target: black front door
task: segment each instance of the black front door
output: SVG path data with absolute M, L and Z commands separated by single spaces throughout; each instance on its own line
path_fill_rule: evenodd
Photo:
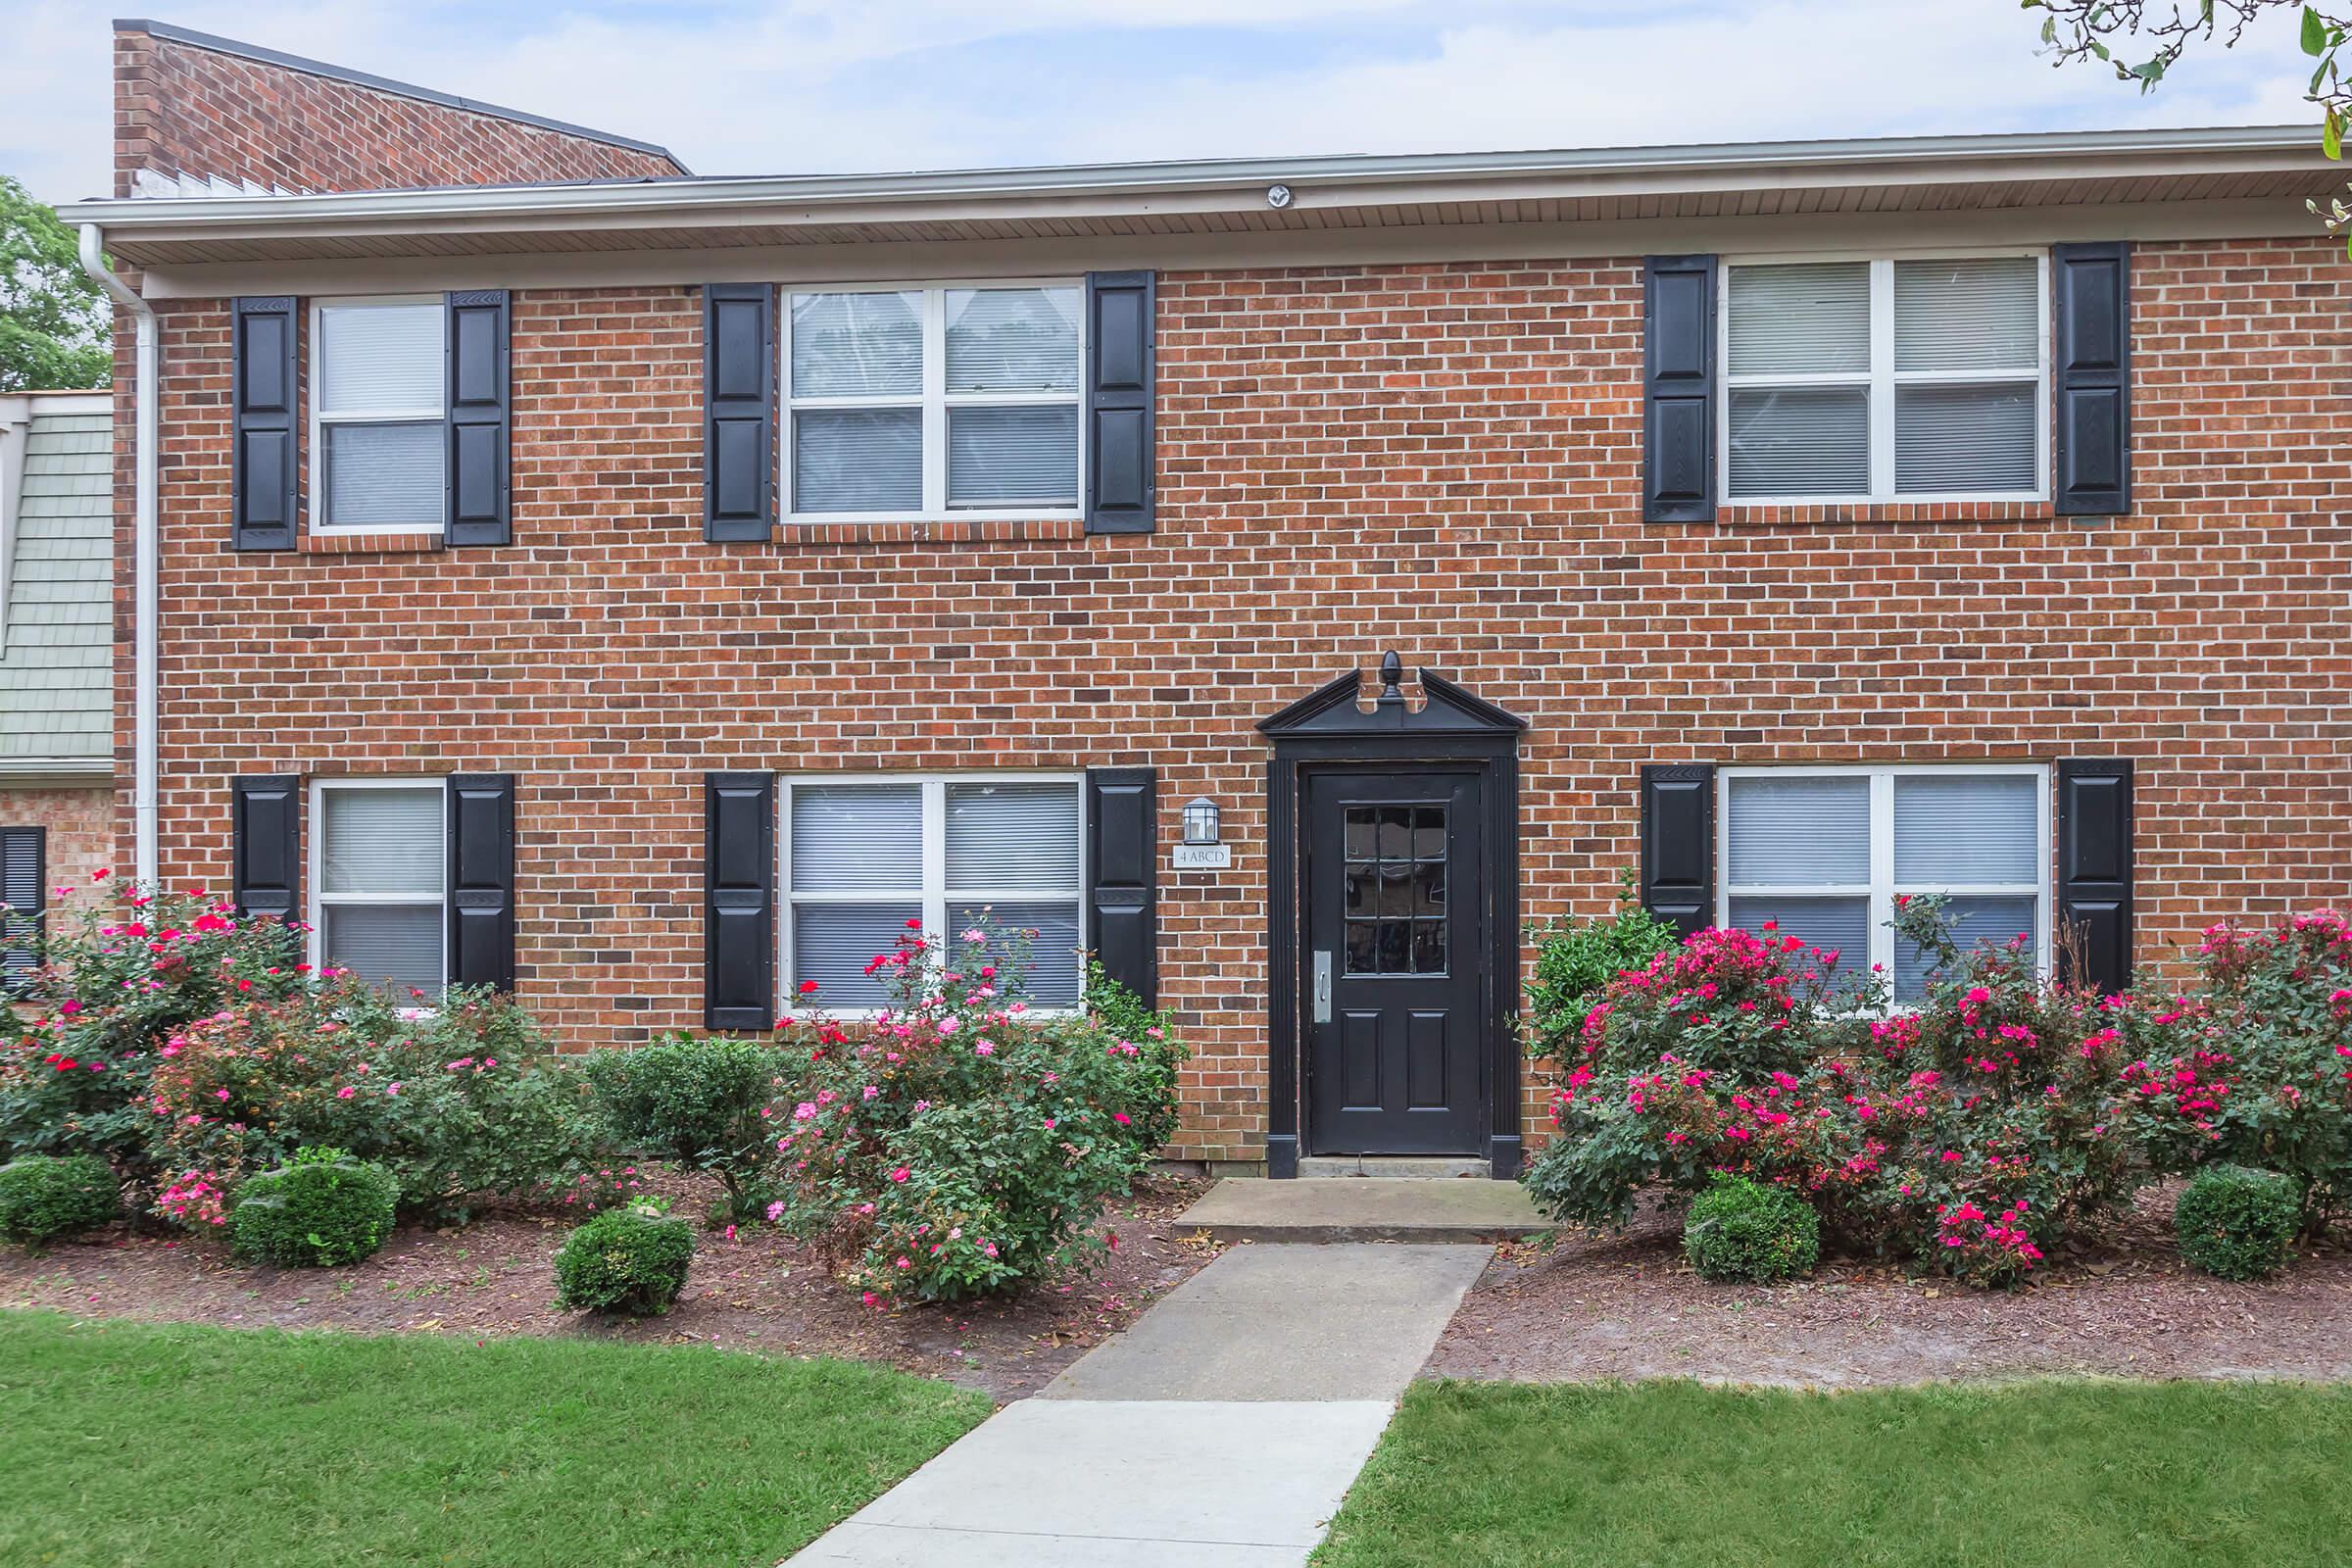
M 1481 1079 L 1487 1045 L 1480 968 L 1487 956 L 1478 772 L 1329 771 L 1307 776 L 1301 839 L 1306 1018 L 1307 1153 L 1483 1154 L 1487 1125 Z

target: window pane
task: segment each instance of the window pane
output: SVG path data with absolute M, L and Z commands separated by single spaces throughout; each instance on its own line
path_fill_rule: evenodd
M 1895 390 L 1896 489 L 1908 493 L 2007 491 L 2030 492 L 2036 489 L 2036 448 L 2035 388 L 2030 382 L 1997 386 L 1924 384 L 1898 386 Z
M 2020 934 L 2026 934 L 2029 955 L 2036 953 L 2039 939 L 2036 899 L 2021 897 L 1953 899 L 1945 906 L 1945 915 L 1952 923 L 1953 938 L 1964 953 L 1980 944 L 2001 946 Z M 1894 967 L 1895 997 L 1898 1002 L 1917 1002 L 1924 998 L 1931 970 L 1925 956 L 1914 944 L 1897 937 Z
M 1868 493 L 1870 482 L 1868 388 L 1858 386 L 1787 388 L 1736 387 L 1729 393 L 1730 494 L 1735 497 L 1861 495 Z
M 797 295 L 793 298 L 791 323 L 791 394 L 796 397 L 913 396 L 921 392 L 922 294 L 910 291 Z
M 385 987 L 394 998 L 403 998 L 411 990 L 422 992 L 427 1000 L 437 1000 L 442 990 L 443 913 L 441 906 L 325 905 L 322 911 L 321 953 L 327 965 L 345 969 L 367 984 Z
M 950 890 L 1013 890 L 1037 888 L 1075 892 L 1079 885 L 1080 811 L 1076 783 L 1038 782 L 985 783 L 950 783 L 946 788 L 946 878 Z
M 444 799 L 441 789 L 388 788 L 339 788 L 320 791 L 324 820 L 321 853 L 321 890 L 326 893 L 401 894 L 406 893 L 442 894 L 444 866 L 443 842 Z
M 1730 922 L 1736 928 L 1762 935 L 1767 921 L 1778 921 L 1773 937 L 1797 936 L 1807 947 L 1839 955 L 1835 973 L 1840 976 L 1867 976 L 1869 969 L 1870 907 L 1868 898 L 1734 898 L 1729 901 Z
M 1061 1007 L 1076 1006 L 1080 989 L 1078 950 L 1081 942 L 1078 905 L 1074 902 L 953 906 L 950 910 L 950 952 L 960 953 L 961 932 L 976 925 L 985 909 L 992 938 L 991 956 L 1001 968 L 1009 968 L 1013 955 L 1024 939 L 1027 945 L 1026 995 L 1032 1005 Z
M 323 417 L 343 413 L 390 413 L 438 412 L 444 405 L 446 367 L 443 349 L 444 305 L 437 303 L 320 307 L 318 354 L 318 409 Z
M 1071 506 L 1078 502 L 1078 407 L 1070 404 L 1045 407 L 965 407 L 949 409 L 949 505 L 966 507 L 1025 504 Z
M 2038 884 L 2042 878 L 2041 850 L 2037 841 L 2039 779 L 2025 775 L 1898 775 L 1894 781 L 1894 875 L 1904 885 Z
M 1078 384 L 1078 349 L 1079 292 L 1073 289 L 948 290 L 945 297 L 947 370 L 946 387 L 949 392 L 1075 390 Z
M 2039 365 L 2039 285 L 2036 260 L 2029 257 L 1896 261 L 1893 266 L 1895 368 L 1898 371 L 2030 368 Z
M 876 905 L 795 905 L 793 910 L 793 979 L 796 997 L 799 985 L 810 979 L 818 981 L 817 1003 L 828 1007 L 861 1008 L 888 1005 L 891 1000 L 880 975 L 867 976 L 866 967 L 876 956 L 895 953 L 910 919 L 919 919 L 919 906 L 912 903 Z
M 1867 885 L 1870 881 L 1870 779 L 1860 775 L 1734 777 L 1729 784 L 1729 882 L 1733 887 L 1783 885 Z
M 914 891 L 921 889 L 921 796 L 919 784 L 888 785 L 795 785 L 791 792 L 792 887 L 798 892 L 831 892 L 872 888 Z
M 914 511 L 922 506 L 922 415 L 917 408 L 879 410 L 801 410 L 794 414 L 794 510 L 801 513 Z
M 339 526 L 440 524 L 446 515 L 444 426 L 438 423 L 363 424 L 325 424 L 326 523 Z
M 1869 263 L 1842 263 L 1737 267 L 1730 269 L 1730 371 L 1734 374 L 1866 372 L 1870 369 Z

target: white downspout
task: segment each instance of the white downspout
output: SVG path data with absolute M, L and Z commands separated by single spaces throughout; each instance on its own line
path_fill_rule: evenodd
M 102 253 L 102 231 L 97 223 L 80 224 L 78 258 L 85 271 L 133 318 L 135 357 L 134 626 L 134 767 L 133 796 L 136 883 L 152 891 L 159 881 L 159 624 L 160 620 L 158 485 L 160 423 L 160 357 L 158 319 L 146 301 L 107 268 Z

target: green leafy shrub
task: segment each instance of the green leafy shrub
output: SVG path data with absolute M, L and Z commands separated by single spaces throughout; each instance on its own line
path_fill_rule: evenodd
M 688 1273 L 694 1247 L 691 1229 L 683 1219 L 668 1217 L 663 1203 L 645 1203 L 602 1212 L 571 1232 L 556 1255 L 557 1304 L 562 1309 L 582 1309 L 641 1316 L 664 1314 L 680 1293 Z
M 289 1266 L 336 1266 L 357 1262 L 379 1250 L 393 1231 L 399 1185 L 384 1167 L 357 1159 L 342 1149 L 307 1147 L 296 1152 L 284 1166 L 255 1175 L 238 1187 L 230 1221 L 234 1248 L 240 1255 Z
M 1631 870 L 1623 874 L 1616 905 L 1610 915 L 1592 919 L 1564 918 L 1532 934 L 1537 950 L 1533 976 L 1527 986 L 1528 1010 L 1524 1021 L 1524 1043 L 1532 1056 L 1560 1058 L 1573 1051 L 1580 1030 L 1596 995 L 1625 971 L 1641 969 L 1677 943 L 1675 928 L 1641 905 Z
M 2219 1278 L 2241 1281 L 2269 1277 L 2286 1264 L 2302 1216 L 2301 1197 L 2293 1180 L 2281 1174 L 2232 1165 L 2204 1168 L 2191 1180 L 2176 1203 L 2175 1222 L 2180 1253 L 2194 1266 Z
M 1763 1186 L 1742 1177 L 1722 1177 L 1694 1200 L 1687 1216 L 1683 1240 L 1686 1256 L 1703 1278 L 1718 1281 L 1772 1282 L 1810 1274 L 1819 1257 L 1819 1220 L 1813 1208 L 1801 1198 L 1782 1188 Z
M 1089 958 L 1083 998 L 1084 1012 L 1105 1049 L 1128 1056 L 1129 1066 L 1113 1083 L 1126 1092 L 1114 1109 L 1114 1121 L 1146 1153 L 1154 1153 L 1174 1139 L 1180 1114 L 1179 1073 L 1190 1054 L 1166 1012 L 1146 1007 L 1134 991 L 1110 976 L 1097 959 Z M 1115 1118 L 1122 1111 L 1129 1119 L 1121 1124 Z
M 775 1158 L 773 1122 L 768 1118 L 781 1063 L 773 1045 L 724 1038 L 682 1038 L 633 1051 L 602 1051 L 585 1057 L 583 1068 L 608 1130 L 622 1148 L 717 1176 L 725 1192 L 726 1217 L 739 1221 L 755 1218 L 769 1200 L 769 1171 Z
M 22 1242 L 41 1242 L 93 1229 L 117 1218 L 121 1209 L 120 1184 L 105 1160 L 94 1155 L 22 1155 L 0 1167 L 0 1238 Z

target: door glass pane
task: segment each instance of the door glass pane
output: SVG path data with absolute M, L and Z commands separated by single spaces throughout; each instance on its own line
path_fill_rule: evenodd
M 795 397 L 912 396 L 921 393 L 921 293 L 908 291 L 794 295 L 792 307 L 791 393 Z
M 1951 899 L 1944 906 L 1944 914 L 1950 922 L 1954 941 L 1964 954 L 1981 944 L 1998 947 L 2023 934 L 2029 955 L 2038 955 L 2038 901 L 2031 896 Z M 1895 997 L 1898 1002 L 1913 1003 L 1923 1001 L 1933 969 L 1927 956 L 1914 944 L 1897 937 L 1894 967 Z
M 1080 297 L 1076 289 L 1022 288 L 1018 289 L 948 290 L 945 297 L 947 363 L 948 392 L 1076 390 L 1078 383 Z
M 319 311 L 318 409 L 322 417 L 343 414 L 437 413 L 443 408 L 446 366 L 443 345 L 444 304 L 431 302 L 394 305 L 323 306 Z
M 1868 262 L 1746 266 L 1730 268 L 1730 371 L 1734 374 L 1866 372 L 1870 369 L 1870 290 Z
M 321 891 L 327 894 L 442 894 L 444 869 L 443 841 L 444 797 L 440 788 L 339 788 L 322 790 Z
M 1743 387 L 1731 388 L 1729 400 L 1730 493 L 1734 498 L 1866 495 L 1870 486 L 1869 393 L 1865 386 Z
M 1010 971 L 1025 946 L 1027 958 L 1020 970 L 1031 1005 L 1045 1007 L 1074 1007 L 1079 1001 L 1080 979 L 1078 951 L 1081 944 L 1079 906 L 1075 901 L 950 906 L 952 952 L 959 954 L 962 931 L 977 926 L 984 915 L 992 938 L 988 956 L 999 968 Z
M 395 1000 L 407 1000 L 411 991 L 421 992 L 426 1000 L 437 1000 L 442 990 L 443 911 L 440 905 L 413 906 L 329 904 L 322 906 L 321 953 L 326 965 L 347 970 L 365 984 L 383 987 Z
M 2038 884 L 2042 878 L 2041 850 L 2037 838 L 2040 780 L 2027 775 L 1898 775 L 1894 782 L 1894 847 L 1896 882 L 1909 886 L 1934 885 Z
M 1075 782 L 970 782 L 946 785 L 946 873 L 949 890 L 1047 889 L 1075 891 L 1079 885 L 1079 789 Z
M 1039 407 L 960 406 L 948 410 L 949 472 L 948 502 L 952 508 L 1024 505 L 1072 506 L 1078 499 L 1078 407 L 1073 403 Z
M 919 784 L 892 785 L 796 785 L 791 792 L 792 887 L 797 892 L 830 892 L 867 889 L 921 890 L 921 793 Z
M 908 933 L 907 920 L 919 918 L 919 906 L 911 902 L 868 905 L 798 904 L 793 908 L 793 979 L 795 987 L 810 979 L 818 981 L 817 1004 L 830 1008 L 862 1008 L 888 1005 L 891 1000 L 880 975 L 867 975 L 866 966 L 878 956 L 896 953 L 900 940 Z
M 429 423 L 324 424 L 325 524 L 336 526 L 441 524 L 448 511 L 443 424 Z
M 1784 885 L 1867 885 L 1870 880 L 1870 780 L 1863 776 L 1788 776 L 1752 775 L 1732 778 L 1729 787 L 1729 883 L 1734 887 Z
M 1440 806 L 1346 807 L 1342 826 L 1344 856 L 1338 891 L 1342 901 L 1344 974 L 1443 974 L 1446 966 L 1446 808 Z
M 922 506 L 922 416 L 919 408 L 895 408 L 878 410 L 801 410 L 794 414 L 794 511 L 805 513 L 912 511 Z
M 1798 938 L 1807 948 L 1838 954 L 1838 974 L 1867 974 L 1870 928 L 1868 898 L 1785 898 L 1734 897 L 1729 901 L 1731 926 L 1761 936 Z M 1763 929 L 1768 922 L 1778 922 L 1774 932 Z

